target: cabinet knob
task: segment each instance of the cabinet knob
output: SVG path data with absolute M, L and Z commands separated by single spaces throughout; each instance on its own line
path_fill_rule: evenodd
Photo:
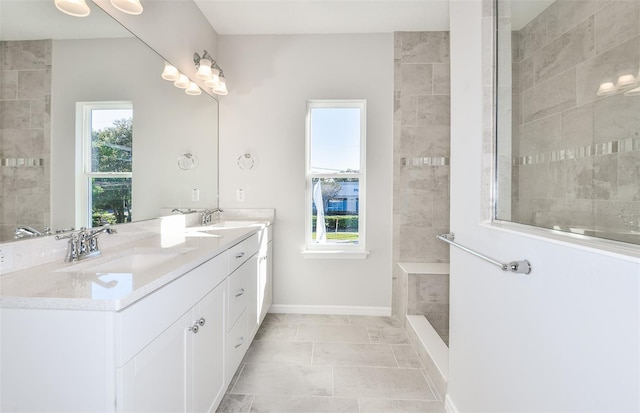
M 241 296 L 245 293 L 245 289 L 243 288 L 241 288 L 235 295 L 236 298 Z
M 200 326 L 204 326 L 206 321 L 204 318 L 200 318 L 197 323 Z
M 236 253 L 235 258 L 242 258 L 245 254 L 245 252 L 241 252 L 237 254 Z
M 199 327 L 197 321 L 193 326 L 189 327 L 189 331 L 194 332 L 192 333 L 197 334 L 199 330 Z

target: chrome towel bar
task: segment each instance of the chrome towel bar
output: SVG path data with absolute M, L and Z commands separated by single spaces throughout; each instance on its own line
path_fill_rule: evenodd
M 470 249 L 456 242 L 455 241 L 455 237 L 453 233 L 446 234 L 441 234 L 437 235 L 437 238 L 473 255 L 499 267 L 504 271 L 510 271 L 515 273 L 530 274 L 532 267 L 528 260 L 514 261 L 505 264 Z

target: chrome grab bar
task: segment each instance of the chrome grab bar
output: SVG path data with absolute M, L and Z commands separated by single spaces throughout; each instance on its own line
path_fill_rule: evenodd
M 475 256 L 501 268 L 504 271 L 510 271 L 515 273 L 530 274 L 532 267 L 528 260 L 514 261 L 510 262 L 507 264 L 503 263 L 472 250 L 456 242 L 455 241 L 455 237 L 453 233 L 449 233 L 447 234 L 441 234 L 437 235 L 438 239 L 456 247 Z

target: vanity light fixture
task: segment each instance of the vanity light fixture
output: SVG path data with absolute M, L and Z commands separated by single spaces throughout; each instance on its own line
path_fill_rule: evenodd
M 198 85 L 194 82 L 190 82 L 188 87 L 186 88 L 185 93 L 188 95 L 196 96 L 201 94 L 201 90 Z
M 598 96 L 606 96 L 610 95 L 615 94 L 617 90 L 615 84 L 611 81 L 606 81 L 602 83 L 601 83 L 596 94 Z
M 217 86 L 213 88 L 213 93 L 220 95 L 224 95 L 223 96 L 228 94 L 228 91 L 226 87 L 226 80 L 223 73 L 221 72 L 219 77 L 219 81 Z
M 164 70 L 163 71 L 161 75 L 162 78 L 169 81 L 174 81 L 174 82 L 179 79 L 180 75 L 180 74 L 176 67 L 169 64 L 169 63 L 165 62 Z
M 631 74 L 622 74 L 624 75 L 620 75 L 618 79 L 616 84 L 616 88 L 619 89 L 634 85 L 635 85 L 636 81 L 635 75 Z
M 125 13 L 132 15 L 138 15 L 143 12 L 143 8 L 139 0 L 110 0 L 111 4 L 117 9 Z
M 184 74 L 180 74 L 178 79 L 174 82 L 174 86 L 175 86 L 182 89 L 187 89 L 189 86 L 190 82 L 189 78 L 185 75 Z
M 90 13 L 90 9 L 84 0 L 55 0 L 54 2 L 57 9 L 61 11 L 66 14 L 76 17 L 87 17 Z
M 224 77 L 223 72 L 214 59 L 210 56 L 205 49 L 201 57 L 198 53 L 194 53 L 193 59 L 197 69 L 196 76 L 204 81 L 205 86 L 212 88 L 213 93 L 220 95 L 227 95 L 228 93 L 226 86 L 226 80 Z
M 629 90 L 624 93 L 625 96 L 639 96 L 640 94 L 640 87 L 635 87 L 637 88 L 631 89 Z

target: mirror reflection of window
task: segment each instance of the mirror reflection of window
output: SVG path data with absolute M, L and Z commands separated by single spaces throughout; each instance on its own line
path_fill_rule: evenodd
M 591 1 L 559 0 L 554 1 L 498 0 L 497 71 L 497 163 L 496 218 L 553 230 L 636 244 L 640 244 L 640 91 L 640 2 L 633 0 Z
M 92 102 L 78 104 L 82 114 L 82 131 L 80 135 L 82 159 L 78 197 L 81 212 L 78 226 L 92 227 L 130 222 L 132 218 L 132 180 L 133 108 L 131 102 Z

